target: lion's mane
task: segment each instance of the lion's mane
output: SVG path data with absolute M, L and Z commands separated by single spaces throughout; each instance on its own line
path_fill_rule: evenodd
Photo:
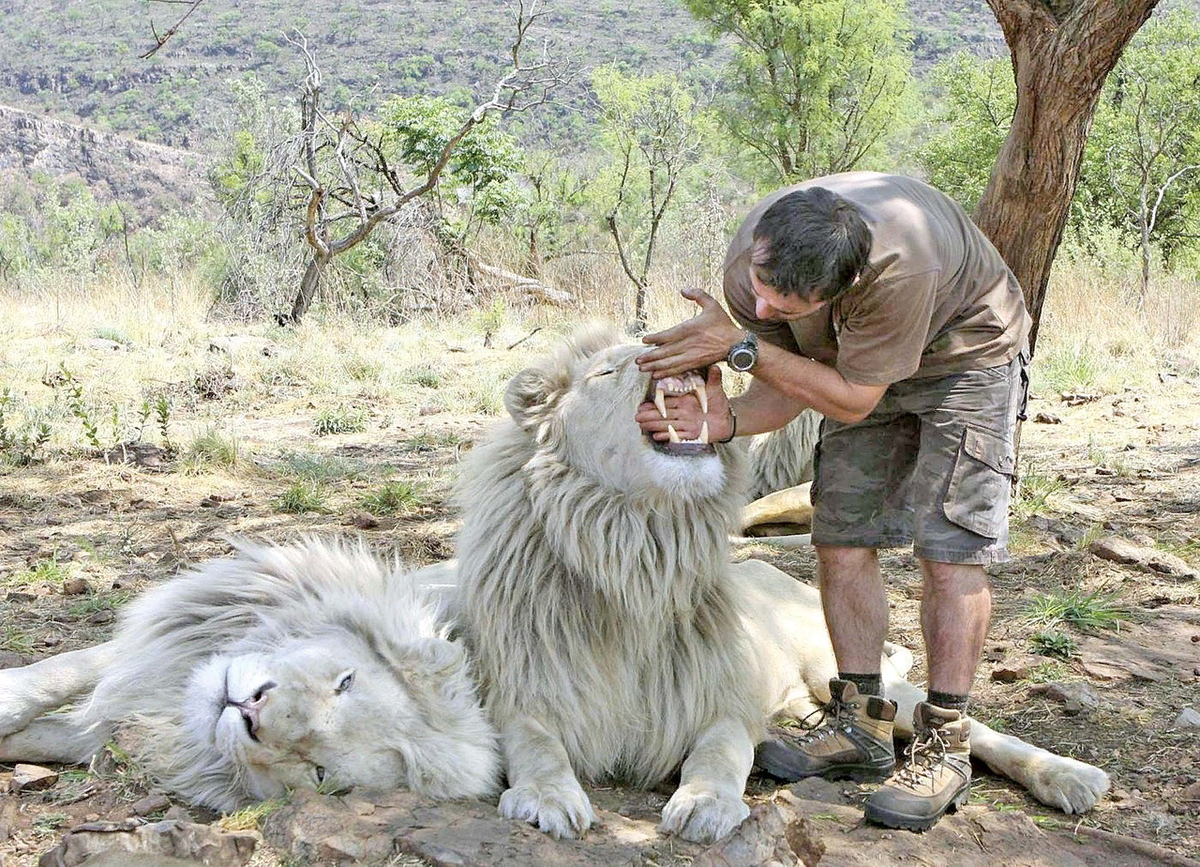
M 694 484 L 655 478 L 639 467 L 651 450 L 632 418 L 649 381 L 631 368 L 637 346 L 623 346 L 614 365 L 624 384 L 614 407 L 591 404 L 581 385 L 594 356 L 620 342 L 612 330 L 594 329 L 574 338 L 552 356 L 513 378 L 505 398 L 510 415 L 484 444 L 472 451 L 461 475 L 459 499 L 464 513 L 459 548 L 464 624 L 490 711 L 499 728 L 517 715 L 532 716 L 562 739 L 577 775 L 593 781 L 611 779 L 642 785 L 656 784 L 677 769 L 698 734 L 719 717 L 740 719 L 752 733 L 761 726 L 749 653 L 728 578 L 727 539 L 743 499 L 744 456 L 739 448 L 719 447 L 721 479 L 717 490 L 697 496 Z M 640 483 L 623 484 L 579 463 L 579 448 L 616 458 Z M 594 438 L 582 444 L 566 434 L 571 418 L 595 421 Z
M 215 748 L 211 731 L 193 723 L 197 715 L 187 688 L 194 671 L 216 653 L 270 652 L 292 638 L 327 635 L 340 630 L 363 642 L 410 687 L 408 698 L 420 708 L 432 730 L 417 733 L 397 730 L 387 748 L 400 752 L 413 772 L 410 787 L 430 795 L 455 796 L 493 792 L 499 764 L 494 734 L 479 712 L 479 701 L 464 653 L 441 661 L 427 655 L 448 632 L 436 602 L 397 566 L 380 560 L 360 545 L 311 539 L 289 546 L 240 545 L 234 557 L 210 561 L 144 594 L 124 608 L 114 639 L 116 661 L 105 669 L 89 702 L 75 711 L 83 725 L 129 727 L 138 760 L 165 786 L 194 803 L 231 810 L 252 799 L 238 763 Z M 421 694 L 428 688 L 418 668 L 441 666 L 437 696 Z M 426 656 L 413 651 L 425 641 Z

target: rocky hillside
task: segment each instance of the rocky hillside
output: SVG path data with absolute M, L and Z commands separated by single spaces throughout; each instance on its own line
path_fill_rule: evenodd
M 0 105 L 0 179 L 6 183 L 37 183 L 39 174 L 61 179 L 74 176 L 83 180 L 101 202 L 117 200 L 131 204 L 142 219 L 150 220 L 168 211 L 204 203 L 208 198 L 204 157 L 188 150 L 150 143 L 35 114 L 9 106 Z

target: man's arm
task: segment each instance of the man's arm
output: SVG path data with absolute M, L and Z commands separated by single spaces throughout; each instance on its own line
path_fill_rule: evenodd
M 760 346 L 759 361 L 752 372 L 753 382 L 776 394 L 775 402 L 783 401 L 795 407 L 791 415 L 784 419 L 784 424 L 804 407 L 810 407 L 823 415 L 845 423 L 857 422 L 870 415 L 889 385 L 865 385 L 849 382 L 836 369 L 764 342 Z M 738 416 L 738 433 L 756 433 L 776 428 L 761 426 L 773 422 L 776 417 L 761 405 L 772 401 L 766 395 L 747 400 L 752 391 L 749 387 L 744 395 L 731 401 Z M 743 400 L 748 417 L 743 428 Z

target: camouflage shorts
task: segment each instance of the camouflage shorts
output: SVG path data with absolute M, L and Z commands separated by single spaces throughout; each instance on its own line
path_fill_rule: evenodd
M 879 548 L 912 545 L 917 558 L 947 563 L 985 564 L 1007 560 L 1008 508 L 1014 464 L 1014 433 L 1017 416 L 1023 417 L 1028 387 L 1028 355 L 1023 353 L 1011 363 L 989 369 L 958 373 L 938 378 L 912 379 L 892 384 L 869 417 L 852 425 L 825 419 L 817 449 L 812 496 L 814 508 L 812 539 L 815 545 Z

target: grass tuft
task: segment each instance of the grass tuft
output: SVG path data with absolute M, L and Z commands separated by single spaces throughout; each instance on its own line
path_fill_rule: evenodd
M 1065 623 L 1075 628 L 1086 632 L 1119 627 L 1121 621 L 1129 615 L 1128 608 L 1119 603 L 1113 594 L 1107 594 L 1099 591 L 1087 592 L 1073 590 L 1065 592 L 1038 594 L 1028 604 L 1028 616 L 1031 622 L 1042 625 L 1050 629 Z
M 1078 645 L 1074 638 L 1068 634 L 1058 630 L 1045 630 L 1037 633 L 1031 639 L 1034 649 L 1038 654 L 1064 660 L 1068 660 L 1077 653 Z
M 379 516 L 405 513 L 423 504 L 425 497 L 425 492 L 421 486 L 407 481 L 388 481 L 377 489 L 363 496 L 360 500 L 360 505 L 372 514 Z
M 210 427 L 197 437 L 186 449 L 180 463 L 180 470 L 190 475 L 196 475 L 215 468 L 235 471 L 241 463 L 240 451 L 236 439 L 224 435 L 215 428 Z
M 275 510 L 282 513 L 293 514 L 302 514 L 308 512 L 324 512 L 328 511 L 323 490 L 318 484 L 297 481 L 290 486 L 275 500 Z
M 340 407 L 335 410 L 326 409 L 321 411 L 314 423 L 313 432 L 318 436 L 324 436 L 333 434 L 354 433 L 365 431 L 366 425 L 366 417 L 362 411 Z

